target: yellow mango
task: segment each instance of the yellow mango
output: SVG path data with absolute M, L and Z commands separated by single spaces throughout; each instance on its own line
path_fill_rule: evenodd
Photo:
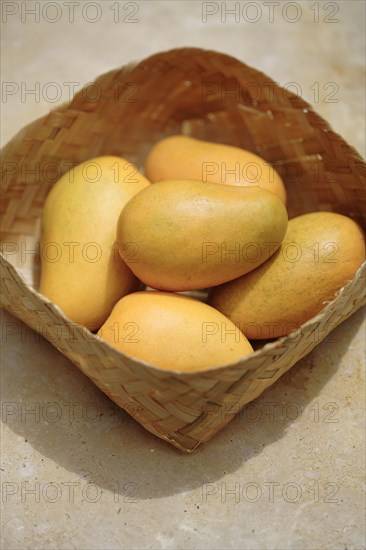
M 160 141 L 151 148 L 145 163 L 145 175 L 153 183 L 164 180 L 181 179 L 191 179 L 206 182 L 219 183 L 238 186 L 258 186 L 277 195 L 286 204 L 286 191 L 282 179 L 273 167 L 258 155 L 237 147 L 204 141 L 181 135 L 174 135 Z
M 200 371 L 237 362 L 253 351 L 251 345 L 240 331 L 223 315 L 213 308 L 195 299 L 182 295 L 157 291 L 140 291 L 124 297 L 116 304 L 107 320 L 99 330 L 98 336 L 123 353 L 162 369 L 177 371 Z
M 42 214 L 41 247 L 41 271 L 40 292 L 60 307 L 69 319 L 94 330 L 100 327 L 107 317 L 115 304 L 122 296 L 138 288 L 139 282 L 119 256 L 116 245 L 116 224 L 122 208 L 134 194 L 150 184 L 126 159 L 113 156 L 101 156 L 86 161 L 64 174 L 51 190 L 46 199 Z
M 340 288 L 353 278 L 357 270 L 365 260 L 365 236 L 359 225 L 346 216 L 329 212 L 315 212 L 294 218 L 289 221 L 286 236 L 279 250 L 266 262 L 252 272 L 235 280 L 212 289 L 210 293 L 209 303 L 231 319 L 249 339 L 267 339 L 285 335 L 295 330 L 322 310 L 326 303 L 333 300 Z
M 231 280 L 252 270 L 268 259 L 280 245 L 287 229 L 287 214 L 284 204 L 273 194 L 257 187 L 236 187 L 190 180 L 161 181 L 148 187 L 132 198 L 122 211 L 118 222 L 117 239 L 121 256 L 138 278 L 147 285 L 159 290 L 178 291 L 205 288 Z

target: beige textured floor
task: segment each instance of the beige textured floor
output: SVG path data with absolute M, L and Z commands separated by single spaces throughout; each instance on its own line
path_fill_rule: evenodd
M 360 549 L 365 547 L 364 494 L 364 443 L 365 411 L 364 395 L 365 311 L 358 311 L 210 442 L 191 456 L 184 456 L 148 433 L 117 407 L 46 341 L 5 312 L 2 317 L 2 548 L 7 549 L 116 549 L 175 548 L 217 549 L 226 548 L 265 549 Z M 365 91 L 364 84 L 365 46 L 365 2 L 274 2 L 271 22 L 268 2 L 239 2 L 239 18 L 224 12 L 236 3 L 186 1 L 105 2 L 80 2 L 75 6 L 74 21 L 69 23 L 69 5 L 65 2 L 44 2 L 38 18 L 24 10 L 35 6 L 36 2 L 2 2 L 2 77 L 3 83 L 2 144 L 21 127 L 53 107 L 55 94 L 67 101 L 72 81 L 76 91 L 101 72 L 171 47 L 189 45 L 211 48 L 229 53 L 266 72 L 281 84 L 294 82 L 305 98 L 361 153 L 365 156 Z

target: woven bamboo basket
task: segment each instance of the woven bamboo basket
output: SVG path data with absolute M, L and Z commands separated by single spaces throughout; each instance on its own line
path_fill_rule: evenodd
M 123 355 L 84 328 L 69 321 L 58 307 L 37 292 L 39 265 L 37 250 L 39 243 L 39 224 L 43 203 L 51 187 L 70 167 L 95 156 L 105 154 L 120 155 L 141 166 L 150 147 L 164 136 L 181 133 L 210 141 L 235 145 L 255 152 L 274 165 L 284 179 L 287 188 L 289 217 L 317 210 L 335 211 L 352 217 L 366 228 L 365 162 L 303 99 L 276 85 L 269 77 L 227 55 L 193 48 L 183 48 L 161 53 L 104 74 L 74 97 L 69 104 L 59 107 L 22 129 L 2 150 L 2 231 L 1 282 L 4 307 L 50 341 L 119 406 L 126 410 L 149 431 L 185 452 L 191 452 L 225 426 L 243 406 L 257 397 L 300 359 L 312 350 L 335 327 L 365 303 L 364 286 L 365 264 L 320 313 L 290 335 L 265 344 L 239 363 L 198 373 L 183 373 L 161 370 Z

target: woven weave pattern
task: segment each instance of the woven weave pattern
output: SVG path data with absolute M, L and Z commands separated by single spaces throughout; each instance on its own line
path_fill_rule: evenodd
M 141 164 L 152 144 L 168 134 L 183 133 L 199 138 L 243 147 L 258 154 L 273 164 L 283 177 L 288 193 L 289 216 L 317 210 L 332 210 L 352 217 L 366 227 L 365 162 L 302 99 L 277 86 L 268 77 L 228 56 L 198 49 L 180 49 L 156 55 L 142 62 L 102 75 L 88 91 L 81 92 L 67 105 L 57 109 L 23 129 L 2 151 L 2 238 L 1 277 L 3 306 L 49 340 L 114 401 L 133 415 L 145 428 L 184 451 L 192 451 L 202 442 L 209 439 L 238 413 L 245 404 L 254 399 L 328 335 L 331 330 L 365 303 L 364 289 L 365 265 L 324 309 L 295 333 L 268 344 L 238 364 L 198 373 L 177 373 L 160 370 L 122 355 L 85 329 L 68 321 L 59 309 L 33 289 L 37 288 L 39 223 L 43 203 L 54 182 L 72 166 L 97 155 L 116 154 Z M 95 89 L 100 97 L 95 100 Z

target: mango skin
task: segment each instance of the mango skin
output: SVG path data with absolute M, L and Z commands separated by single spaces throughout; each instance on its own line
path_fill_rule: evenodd
M 280 175 L 265 160 L 253 153 L 237 147 L 209 142 L 181 135 L 175 135 L 164 139 L 155 144 L 150 151 L 145 162 L 144 170 L 147 178 L 153 183 L 164 180 L 181 179 L 191 179 L 237 186 L 257 186 L 273 193 L 281 199 L 284 204 L 286 203 L 286 190 Z
M 242 333 L 223 315 L 206 304 L 184 295 L 154 291 L 140 291 L 124 297 L 116 304 L 107 320 L 98 332 L 98 336 L 123 353 L 162 369 L 184 372 L 201 371 L 237 362 L 254 350 Z
M 101 156 L 86 161 L 64 174 L 51 190 L 46 199 L 42 214 L 41 239 L 41 271 L 40 292 L 61 308 L 69 319 L 92 330 L 98 329 L 106 319 L 118 299 L 139 287 L 140 283 L 119 256 L 116 245 L 116 225 L 121 209 L 135 193 L 148 186 L 149 182 L 125 159 L 113 156 Z M 58 261 L 50 261 L 51 256 Z
M 346 216 L 329 212 L 315 212 L 294 218 L 289 221 L 286 236 L 279 250 L 265 263 L 252 272 L 236 280 L 212 289 L 209 296 L 209 303 L 233 321 L 249 339 L 269 339 L 286 335 L 298 328 L 321 311 L 328 301 L 332 301 L 338 290 L 354 277 L 355 273 L 365 260 L 365 235 L 359 225 Z
M 155 183 L 132 198 L 122 211 L 117 225 L 117 240 L 121 256 L 138 278 L 152 288 L 169 291 L 180 291 L 206 288 L 220 284 L 238 277 L 254 269 L 269 258 L 280 245 L 287 228 L 287 212 L 282 202 L 273 194 L 256 187 L 238 187 L 188 180 L 174 180 Z

